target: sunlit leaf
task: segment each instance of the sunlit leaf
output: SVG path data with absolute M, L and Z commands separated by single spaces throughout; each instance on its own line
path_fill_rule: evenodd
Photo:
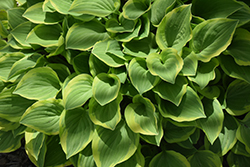
M 23 135 L 17 136 L 15 139 L 12 133 L 12 131 L 6 131 L 8 132 L 0 131 L 0 142 L 1 140 L 0 151 L 2 153 L 7 153 L 12 152 L 16 150 L 21 147 L 21 140 L 23 137 Z
M 139 134 L 133 133 L 125 123 L 125 121 L 121 121 L 113 131 L 99 126 L 96 127 L 96 130 L 93 138 L 92 145 L 93 156 L 97 166 L 104 166 L 102 167 L 110 166 L 114 166 L 119 163 L 123 162 L 127 160 L 136 152 L 139 141 Z

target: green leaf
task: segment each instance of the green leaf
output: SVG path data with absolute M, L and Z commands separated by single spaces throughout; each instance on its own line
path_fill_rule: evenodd
M 176 0 L 167 0 L 169 1 L 161 0 L 155 0 L 152 5 L 151 8 L 150 19 L 152 23 L 154 26 L 158 26 L 168 11 L 170 11 L 174 6 L 176 2 Z
M 177 106 L 180 104 L 183 97 L 186 92 L 188 83 L 186 78 L 181 76 L 177 76 L 175 84 L 167 83 L 169 82 L 162 81 L 153 88 L 153 91 L 159 95 L 162 99 L 167 100 L 173 103 Z
M 250 150 L 250 143 L 249 139 L 250 135 L 249 136 L 250 132 L 250 114 L 249 112 L 241 122 L 240 120 L 240 124 L 237 130 L 236 135 L 237 139 L 241 142 L 246 146 L 246 150 Z
M 91 142 L 94 131 L 94 126 L 90 119 L 87 111 L 82 108 L 79 107 L 72 110 L 64 110 L 62 114 L 61 115 L 59 124 L 60 126 L 60 130 L 59 132 L 61 145 L 63 149 L 66 154 L 67 159 L 72 156 L 80 152 L 81 151 Z
M 134 31 L 130 32 L 121 33 L 117 33 L 115 37 L 116 40 L 122 42 L 128 42 L 135 38 L 139 36 L 139 33 L 142 26 L 142 22 L 140 18 L 137 22 L 136 27 L 135 25 Z
M 242 5 L 236 1 L 232 0 L 212 0 L 208 1 L 204 0 L 193 0 L 192 3 L 192 12 L 195 16 L 199 16 L 207 20 L 207 19 L 218 18 L 227 18 L 228 16 L 236 11 L 242 7 Z
M 250 111 L 250 99 L 249 95 L 250 91 L 250 84 L 244 81 L 240 80 L 235 80 L 228 86 L 225 97 L 226 106 L 226 110 L 229 114 L 234 115 L 242 115 Z
M 155 41 L 155 37 L 153 33 L 150 33 L 149 36 L 140 40 L 133 40 L 129 42 L 125 43 L 123 43 L 123 48 L 124 46 L 123 52 L 126 54 L 136 57 L 140 57 L 144 58 L 148 57 L 148 55 L 152 53 L 156 53 L 158 49 L 158 47 Z
M 130 62 L 128 68 L 128 73 L 131 81 L 133 85 L 140 94 L 142 94 L 150 90 L 158 83 L 159 79 L 158 77 L 152 75 L 147 68 L 145 59 L 141 58 L 133 58 Z
M 239 20 L 238 27 L 243 26 L 241 25 L 247 24 L 250 20 L 250 9 L 249 5 L 248 5 L 245 3 L 241 1 L 238 1 L 236 2 L 242 5 L 242 8 L 241 8 L 229 16 L 227 17 L 231 19 L 235 19 Z
M 31 31 L 30 32 L 27 36 L 26 42 L 30 43 L 31 44 L 35 44 L 40 45 L 44 47 L 58 46 L 59 38 L 61 35 L 62 28 L 61 27 L 59 24 L 51 25 L 45 25 L 41 24 L 39 25 L 38 25 Z
M 8 10 L 9 9 L 13 8 L 15 5 L 15 0 L 0 0 L 0 9 Z
M 122 12 L 124 17 L 131 20 L 136 20 L 138 18 L 150 9 L 151 5 L 151 4 L 150 0 L 128 0 L 124 5 L 122 9 L 124 11 Z
M 40 160 L 39 159 L 39 155 L 46 138 L 46 135 L 43 133 L 39 132 L 32 130 L 34 131 L 26 131 L 25 134 L 25 140 L 26 144 L 25 147 L 26 151 L 28 151 L 31 156 L 35 158 L 36 161 Z
M 8 131 L 17 129 L 20 125 L 19 122 L 12 122 L 0 117 L 0 131 L 4 131 L 7 132 Z
M 184 63 L 183 66 L 182 70 L 180 72 L 181 75 L 186 76 L 195 76 L 196 74 L 196 73 L 198 66 L 198 61 L 196 57 L 196 54 L 193 52 L 191 52 L 191 53 L 184 57 L 183 60 Z M 183 57 L 183 55 L 181 56 Z
M 0 117 L 10 121 L 13 122 L 19 122 L 20 119 L 23 114 L 28 107 L 32 105 L 35 101 L 26 99 L 18 95 L 12 94 L 13 89 L 4 89 L 0 94 Z
M 92 76 L 95 76 L 101 73 L 107 73 L 109 70 L 109 66 L 104 63 L 95 56 L 92 53 L 89 58 L 89 62 L 88 62 L 89 64 L 90 72 Z
M 106 21 L 105 28 L 106 26 L 107 31 L 111 32 L 112 33 L 116 33 L 131 32 L 133 31 L 137 22 L 137 20 L 129 20 L 124 18 L 122 14 L 120 14 L 118 20 L 116 18 L 112 18 Z
M 221 105 L 217 99 L 211 100 L 206 98 L 202 100 L 203 105 L 206 116 L 206 118 L 202 118 L 198 120 L 197 119 L 197 124 L 200 129 L 203 130 L 211 144 L 213 144 L 216 139 L 219 135 L 223 127 L 224 116 Z
M 25 11 L 25 9 L 23 8 L 12 8 L 13 9 L 9 9 L 7 12 L 8 16 L 8 22 L 12 29 L 13 29 L 19 25 L 27 21 L 28 20 L 23 17 L 22 16 Z
M 42 100 L 55 97 L 61 87 L 59 81 L 59 79 L 57 75 L 51 68 L 47 67 L 39 67 L 29 71 L 29 72 L 25 74 L 19 82 L 13 94 L 17 94 L 29 99 Z M 38 88 L 37 84 L 38 85 L 40 86 Z
M 245 29 L 237 29 L 237 30 L 234 35 L 234 37 L 231 44 L 230 45 L 227 49 L 228 53 L 233 56 L 235 61 L 238 65 L 249 66 L 250 64 L 250 60 L 249 56 L 250 52 L 250 32 Z
M 181 154 L 177 152 L 170 150 L 166 151 L 163 151 L 158 154 L 155 156 L 153 158 L 150 162 L 149 167 L 161 167 L 159 166 L 170 167 L 174 166 L 183 167 L 190 167 L 190 165 L 186 158 Z
M 116 75 L 119 79 L 122 84 L 124 84 L 127 78 L 127 71 L 125 66 L 121 66 L 123 67 L 113 68 L 111 69 L 111 73 Z
M 115 167 L 127 167 L 131 166 L 130 167 L 134 166 L 143 167 L 145 164 L 145 159 L 139 148 L 138 148 L 133 156 L 131 157 L 127 160 L 121 163 L 116 165 Z
M 35 25 L 32 23 L 28 21 L 26 22 L 25 22 L 19 25 L 12 30 L 11 33 L 15 40 L 23 46 L 27 47 L 31 47 L 31 46 L 26 40 L 27 36 L 32 29 L 33 29 Z
M 111 42 L 111 40 L 105 40 L 103 41 L 97 42 L 94 46 L 92 50 L 92 54 L 96 56 L 99 59 L 109 66 L 114 67 L 118 67 L 123 66 L 125 62 L 124 59 L 121 58 L 111 53 L 105 51 L 108 47 Z
M 45 12 L 43 10 L 43 2 L 39 2 L 32 6 L 27 9 L 23 15 L 23 17 L 29 20 L 34 23 L 39 24 L 56 24 L 63 19 L 63 16 L 60 14 L 56 12 L 55 13 Z
M 200 100 L 200 99 L 194 90 L 188 86 L 186 94 L 183 97 L 181 102 L 178 107 L 172 103 L 164 100 L 161 100 L 159 104 L 159 109 L 161 113 L 162 116 L 166 118 L 170 118 L 175 121 L 180 122 L 187 121 L 191 121 L 196 120 L 202 118 L 206 118 L 206 116 L 204 112 L 203 106 Z
M 227 48 L 230 44 L 235 30 L 238 23 L 238 21 L 230 19 L 224 19 L 220 18 L 218 19 L 213 19 L 207 20 L 199 24 L 194 28 L 193 33 L 193 37 L 191 41 L 190 40 L 190 45 L 192 49 L 195 53 L 198 59 L 204 62 L 209 62 L 211 58 L 212 58 L 217 56 Z
M 43 4 L 42 8 L 44 12 L 55 12 L 56 10 L 52 5 L 50 1 L 51 0 L 45 0 L 43 3 Z
M 7 29 L 4 25 L 3 23 L 5 22 L 1 21 L 0 22 L 0 35 L 4 37 L 4 38 L 8 38 L 7 37 L 9 33 L 7 30 Z
M 201 90 L 205 88 L 211 80 L 214 80 L 216 76 L 215 73 L 215 69 L 218 65 L 219 67 L 219 61 L 216 59 L 214 58 L 209 61 L 210 62 L 205 63 L 203 62 L 199 62 L 197 72 L 195 76 L 191 76 L 187 77 L 190 78 L 188 79 L 198 84 L 199 85 Z
M 222 129 L 218 137 L 214 142 L 213 144 L 210 143 L 206 137 L 205 144 L 205 148 L 210 150 L 219 155 L 222 156 L 226 155 L 228 152 L 229 151 L 233 148 L 237 141 L 236 136 L 236 132 L 238 128 L 238 124 L 235 118 L 232 116 L 226 113 L 224 115 L 224 120 Z
M 81 152 L 74 156 L 70 158 L 70 160 L 74 166 L 85 166 L 96 167 L 95 161 L 94 160 L 92 151 L 91 146 L 92 143 L 91 143 L 89 144 L 88 145 L 88 146 L 84 148 L 85 149 L 81 151 Z
M 136 95 L 133 99 L 133 103 L 131 103 L 125 108 L 125 112 L 124 114 L 126 121 L 126 122 L 129 127 L 133 132 L 138 133 L 145 135 L 157 135 L 158 133 L 157 119 L 155 115 L 155 108 L 151 101 L 149 99 L 145 98 L 140 95 Z
M 93 98 L 90 100 L 89 105 L 89 114 L 90 118 L 94 124 L 101 126 L 108 129 L 114 130 L 119 122 L 121 121 L 120 102 L 122 101 L 123 97 L 120 95 L 118 95 L 117 99 L 109 103 L 102 106 Z
M 78 75 L 71 80 L 70 81 L 65 88 L 63 92 L 63 100 L 66 111 L 67 110 L 73 109 L 81 106 L 86 103 L 87 100 L 92 97 L 92 85 L 93 79 L 90 75 L 86 74 L 82 74 Z
M 9 73 L 8 79 L 10 79 L 22 73 L 27 71 L 32 68 L 36 66 L 36 63 L 41 56 L 40 54 L 34 54 L 30 56 L 26 56 L 21 59 L 17 61 L 13 64 Z
M 159 147 L 162 139 L 163 137 L 163 133 L 164 133 L 162 125 L 162 118 L 159 113 L 160 112 L 156 112 L 155 115 L 155 116 L 157 120 L 157 124 L 158 134 L 156 135 L 146 135 L 140 134 L 140 138 L 141 138 L 148 143 L 151 144 L 155 145 Z
M 138 144 L 139 144 L 139 134 L 137 134 L 131 131 L 127 126 L 124 121 L 121 121 L 113 131 L 99 126 L 96 127 L 96 130 L 93 138 L 92 145 L 93 156 L 97 166 L 103 167 L 114 166 L 119 163 L 123 162 L 127 160 L 136 152 Z
M 69 12 L 71 12 L 79 14 L 86 14 L 93 15 L 99 17 L 104 17 L 116 12 L 120 7 L 120 0 L 104 0 L 106 1 L 100 0 L 96 0 L 92 1 L 86 0 L 74 0 L 69 10 Z
M 72 64 L 74 69 L 77 74 L 79 74 L 83 73 L 88 74 L 90 73 L 89 60 L 90 55 L 89 52 L 83 52 L 81 53 L 75 57 L 74 56 Z
M 175 83 L 175 80 L 178 74 L 181 70 L 183 66 L 183 59 L 177 54 L 177 50 L 173 48 L 165 48 L 160 54 L 154 53 L 150 54 L 147 58 L 146 60 L 148 68 L 152 75 L 158 76 L 165 81 L 170 83 L 173 84 Z
M 23 135 L 20 135 L 16 137 L 13 136 L 12 131 L 6 131 L 8 132 L 0 131 L 0 141 L 1 143 L 0 148 L 0 152 L 3 153 L 7 153 L 12 152 L 16 150 L 21 147 L 21 140 L 23 137 Z
M 187 127 L 179 127 L 173 124 L 169 121 L 165 120 L 165 121 L 163 120 L 164 139 L 169 143 L 176 143 L 181 142 L 187 140 L 190 136 L 190 135 L 194 133 L 196 129 L 197 128 L 193 126 Z
M 141 27 L 139 32 L 138 37 L 134 38 L 140 40 L 149 36 L 150 34 L 150 28 L 151 24 L 150 26 L 150 21 L 147 13 L 145 13 L 145 14 L 141 16 L 139 20 L 141 21 Z
M 222 164 L 219 156 L 208 150 L 200 150 L 198 151 L 188 158 L 189 161 L 191 166 L 194 167 L 200 167 L 202 165 L 203 167 L 205 163 L 207 165 L 205 166 L 222 167 Z
M 38 101 L 28 108 L 21 118 L 20 122 L 25 125 L 40 132 L 50 135 L 54 135 L 59 134 L 59 121 L 61 113 L 63 110 L 62 100 L 58 99 L 50 99 L 46 100 L 42 100 Z
M 227 161 L 230 166 L 238 167 L 245 166 L 249 166 L 250 164 L 250 158 L 245 156 L 235 154 L 231 152 L 230 152 L 228 156 L 227 157 Z
M 245 145 L 238 140 L 232 149 L 232 151 L 234 154 L 241 155 L 248 157 L 250 157 L 250 153 L 248 152 L 247 151 Z
M 89 49 L 94 46 L 96 42 L 101 41 L 109 37 L 106 31 L 105 26 L 98 21 L 97 20 L 93 20 L 89 22 L 79 23 L 80 24 L 76 23 L 68 30 L 66 37 L 66 48 L 69 49 L 73 49 L 80 50 L 84 51 Z
M 72 13 L 68 12 L 70 8 L 70 7 L 72 4 L 74 0 L 50 0 L 51 5 L 60 13 L 65 15 L 70 14 Z
M 121 84 L 119 78 L 115 75 L 113 74 L 109 74 L 101 73 L 94 77 L 92 88 L 93 92 L 93 96 L 98 103 L 102 106 L 103 106 L 106 104 L 107 104 L 117 98 L 120 88 Z
M 24 54 L 19 52 L 14 52 L 16 53 L 7 54 L 0 58 L 0 79 L 4 81 L 7 81 L 12 67 L 15 62 L 21 59 L 26 56 Z M 16 78 L 12 79 L 15 80 L 15 79 Z
M 191 19 L 191 5 L 183 5 L 177 8 L 176 8 L 167 14 L 165 16 L 159 25 L 159 26 L 156 32 L 156 41 L 160 48 L 160 49 L 164 50 L 163 49 L 171 47 L 177 50 L 178 52 L 182 50 L 182 49 L 191 38 L 192 36 L 192 31 L 190 23 Z
M 48 67 L 49 67 L 57 73 L 58 77 L 61 82 L 65 82 L 63 81 L 70 75 L 70 71 L 68 67 L 66 65 L 58 63 L 49 63 L 45 66 Z

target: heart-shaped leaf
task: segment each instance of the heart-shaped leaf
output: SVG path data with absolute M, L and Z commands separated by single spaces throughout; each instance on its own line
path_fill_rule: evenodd
M 128 67 L 128 73 L 130 78 L 133 85 L 141 95 L 142 94 L 145 92 L 150 90 L 151 89 L 158 83 L 159 79 L 158 77 L 152 75 L 147 68 L 145 59 L 141 58 L 135 58 L 131 60 Z
M 155 108 L 151 101 L 149 99 L 145 98 L 140 95 L 138 95 L 133 98 L 133 103 L 131 103 L 126 107 L 125 112 L 125 118 L 128 125 L 132 131 L 136 133 L 140 133 L 146 135 L 156 135 L 158 134 L 158 130 L 157 121 L 155 114 Z
M 102 106 L 109 103 L 115 99 L 117 98 L 120 88 L 120 82 L 119 78 L 116 75 L 112 74 L 108 74 L 102 73 L 100 74 L 99 74 L 94 78 L 92 87 L 93 95 L 93 96 L 98 103 Z
M 101 126 L 108 129 L 114 130 L 117 125 L 120 121 L 121 120 L 120 103 L 122 100 L 122 96 L 120 95 L 118 95 L 117 99 L 103 106 L 98 103 L 94 98 L 91 99 L 89 103 L 89 114 L 90 118 L 94 124 Z
M 159 54 L 155 53 L 151 54 L 147 57 L 147 66 L 149 69 L 149 70 L 153 75 L 158 76 L 165 81 L 170 83 L 173 84 L 175 83 L 175 79 L 181 70 L 183 66 L 183 59 L 177 54 L 177 50 L 176 50 L 172 48 L 166 48 Z

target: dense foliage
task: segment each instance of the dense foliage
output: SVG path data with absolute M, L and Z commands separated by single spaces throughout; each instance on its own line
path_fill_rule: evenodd
M 219 167 L 223 165 L 245 167 L 250 165 L 250 31 L 250 1 L 244 0 L 137 0 L 0 0 L 0 153 L 12 152 L 20 147 L 20 140 L 24 137 L 26 142 L 25 149 L 31 161 L 37 166 L 62 166 L 72 164 L 77 167 L 130 167 L 205 166 Z

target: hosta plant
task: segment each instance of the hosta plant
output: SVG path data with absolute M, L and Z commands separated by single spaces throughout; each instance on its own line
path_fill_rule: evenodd
M 249 0 L 102 0 L 0 0 L 0 153 L 13 152 L 21 146 L 21 139 L 25 138 L 25 149 L 29 158 L 36 166 L 41 167 L 74 165 L 76 167 L 152 167 L 190 167 L 211 166 L 215 167 L 228 166 L 246 167 L 250 165 L 250 21 L 250 6 Z

